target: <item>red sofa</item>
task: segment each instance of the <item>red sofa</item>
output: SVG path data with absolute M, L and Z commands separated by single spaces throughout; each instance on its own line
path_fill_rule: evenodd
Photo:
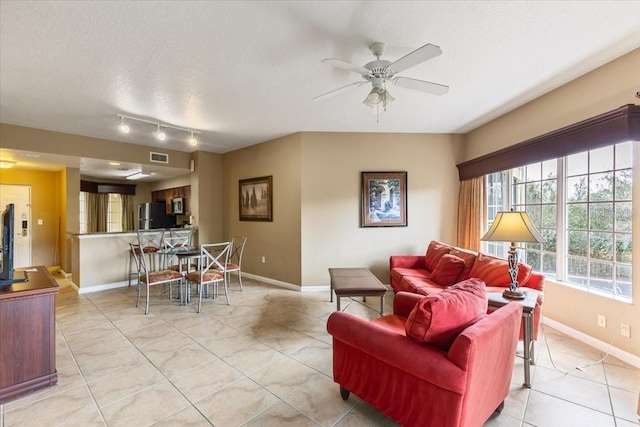
M 333 337 L 333 380 L 339 384 L 343 399 L 347 399 L 350 391 L 403 426 L 466 427 L 482 426 L 495 411 L 500 412 L 509 391 L 522 306 L 513 302 L 490 314 L 486 314 L 452 338 L 453 342 L 448 348 L 416 341 L 408 337 L 405 328 L 420 302 L 430 298 L 422 295 L 400 292 L 394 298 L 394 314 L 368 321 L 344 312 L 334 312 L 328 319 L 327 329 Z M 447 319 L 451 305 L 444 307 L 440 318 Z M 486 312 L 486 292 L 484 308 Z
M 427 295 L 432 295 L 442 291 L 452 284 L 463 281 L 469 278 L 478 278 L 486 282 L 487 292 L 501 292 L 510 286 L 509 266 L 506 260 L 488 255 L 456 247 L 437 241 L 431 241 L 425 255 L 394 255 L 390 257 L 390 283 L 395 292 L 403 291 Z M 541 314 L 541 308 L 543 301 L 544 275 L 532 271 L 531 266 L 519 263 L 518 279 L 519 285 L 524 291 L 533 289 L 539 291 L 537 304 L 534 310 L 534 331 L 533 338 L 537 340 Z M 519 338 L 523 337 L 522 330 Z M 452 263 L 458 264 L 453 267 Z

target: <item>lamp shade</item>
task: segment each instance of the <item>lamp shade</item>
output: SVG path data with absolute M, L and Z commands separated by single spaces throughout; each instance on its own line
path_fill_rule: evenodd
M 484 241 L 544 243 L 547 241 L 541 235 L 530 219 L 526 212 L 514 211 L 506 211 L 502 212 L 498 212 L 491 227 L 481 239 Z

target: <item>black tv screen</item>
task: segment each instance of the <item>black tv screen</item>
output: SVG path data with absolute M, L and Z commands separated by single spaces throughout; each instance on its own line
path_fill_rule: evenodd
M 25 274 L 24 277 L 14 278 L 14 224 L 15 208 L 14 204 L 8 204 L 2 214 L 2 253 L 0 273 L 0 287 L 10 285 L 14 283 L 27 281 L 27 278 Z

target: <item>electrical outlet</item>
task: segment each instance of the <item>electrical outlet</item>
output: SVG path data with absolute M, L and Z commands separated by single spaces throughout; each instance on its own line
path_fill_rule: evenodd
M 606 316 L 604 315 L 598 314 L 597 321 L 598 326 L 603 327 L 601 328 L 606 328 Z
M 623 323 L 621 323 L 620 326 L 620 334 L 625 337 L 630 338 L 630 325 Z
M 261 262 L 264 263 L 266 263 L 266 257 L 264 256 L 261 257 Z

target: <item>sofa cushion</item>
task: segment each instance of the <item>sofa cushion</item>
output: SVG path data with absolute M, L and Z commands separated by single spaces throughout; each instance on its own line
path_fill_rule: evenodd
M 436 241 L 431 241 L 427 249 L 425 256 L 425 268 L 432 272 L 435 268 L 438 262 L 442 256 L 449 253 L 452 247 L 446 244 Z
M 456 283 L 457 279 L 465 266 L 465 262 L 462 258 L 449 254 L 445 254 L 440 259 L 429 277 L 429 279 L 443 286 L 449 286 Z
M 407 276 L 402 279 L 400 283 L 400 289 L 406 291 L 423 295 L 430 295 L 441 292 L 445 287 L 442 286 L 431 280 L 427 278 L 422 278 Z
M 485 282 L 481 280 L 472 278 L 451 286 L 434 295 L 428 296 L 419 301 L 409 315 L 405 326 L 407 335 L 416 341 L 433 344 L 447 350 L 459 334 L 470 325 L 474 323 L 487 313 L 488 302 Z
M 458 257 L 463 259 L 465 263 L 462 271 L 458 277 L 458 280 L 461 281 L 468 279 L 470 277 L 469 274 L 471 270 L 476 259 L 477 254 L 478 253 L 470 250 L 453 247 L 449 253 L 450 254 Z
M 509 268 L 507 260 L 480 253 L 477 256 L 472 268 L 469 273 L 469 277 L 482 279 L 488 286 L 501 286 L 506 287 L 510 285 L 511 281 L 509 273 Z M 517 279 L 519 284 L 525 284 L 532 272 L 532 267 L 526 264 L 518 263 L 518 272 Z

